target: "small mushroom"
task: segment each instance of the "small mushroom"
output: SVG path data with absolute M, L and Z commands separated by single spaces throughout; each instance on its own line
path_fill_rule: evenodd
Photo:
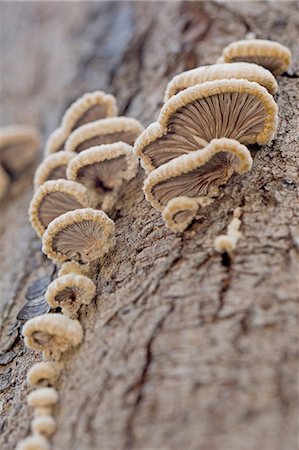
M 91 147 L 92 147 L 104 144 L 110 144 L 121 141 L 131 145 L 133 145 L 136 139 L 143 130 L 142 125 L 136 119 L 124 117 L 114 117 L 100 120 L 84 125 L 72 132 L 66 142 L 65 146 L 66 150 L 76 152 L 78 153 Z
M 43 436 L 39 434 L 34 434 L 36 435 L 29 436 L 18 443 L 16 447 L 16 450 L 50 450 L 50 445 L 47 439 Z
M 36 417 L 32 420 L 31 425 L 31 429 L 34 435 L 41 435 L 47 437 L 45 438 L 50 438 L 54 433 L 56 429 L 56 421 L 52 416 L 48 415 L 49 416 L 46 415 L 42 416 Z
M 62 353 L 66 351 L 70 347 L 79 345 L 81 343 L 83 336 L 83 330 L 81 325 L 77 320 L 73 320 L 60 314 L 54 313 L 52 314 L 45 314 L 28 320 L 25 324 L 22 332 L 25 339 L 25 345 L 29 348 L 40 351 L 42 351 L 45 358 L 53 357 L 54 359 L 58 359 Z M 46 405 L 31 405 L 34 406 L 48 406 Z
M 52 308 L 61 307 L 64 315 L 72 318 L 76 317 L 81 305 L 88 305 L 96 295 L 96 287 L 92 280 L 87 277 L 88 276 L 72 273 L 70 274 L 64 275 L 57 278 L 49 285 L 45 296 L 48 303 Z
M 96 146 L 84 151 L 71 160 L 67 168 L 67 176 L 69 180 L 73 180 L 83 184 L 88 188 L 95 192 L 98 198 L 98 203 L 105 212 L 110 209 L 117 198 L 117 194 L 125 179 L 127 182 L 136 176 L 138 165 L 138 160 L 135 155 L 131 146 L 123 142 L 116 142 L 118 143 Z
M 181 197 L 176 197 L 170 200 L 167 205 L 163 211 L 162 216 L 168 228 L 175 232 L 180 232 L 184 231 L 187 227 L 194 219 L 198 210 L 199 206 L 198 200 L 195 198 L 191 198 L 183 196 Z
M 233 218 L 229 225 L 228 224 L 227 234 L 221 235 L 216 238 L 214 243 L 214 247 L 217 252 L 221 253 L 225 252 L 231 255 L 235 249 L 238 241 L 241 238 L 242 234 L 239 230 L 240 230 L 241 222 L 240 218 L 241 214 L 240 208 L 236 208 L 233 215 Z
M 62 179 L 66 179 L 66 171 L 67 165 L 72 158 L 77 155 L 76 153 L 67 151 L 59 151 L 61 152 L 51 154 L 46 157 L 36 170 L 34 178 L 34 184 L 35 188 L 37 188 L 47 181 L 52 180 Z
M 101 91 L 96 91 L 91 93 L 87 93 L 73 103 L 66 111 L 62 119 L 60 127 L 55 130 L 49 137 L 46 144 L 45 153 L 48 154 L 63 150 L 65 142 L 70 133 L 77 128 L 82 126 L 87 123 L 114 116 L 117 114 L 117 110 L 116 101 L 114 97 Z
M 33 411 L 33 416 L 35 417 L 39 417 L 44 416 L 51 415 L 53 411 L 53 407 L 51 406 L 47 406 L 49 407 L 35 407 Z
M 52 407 L 57 404 L 58 400 L 59 399 L 57 390 L 52 387 L 42 387 L 44 388 L 39 388 L 29 393 L 27 397 L 27 402 L 29 406 L 34 407 Z
M 114 244 L 115 224 L 103 211 L 95 210 L 90 208 L 86 208 L 68 212 L 54 219 L 49 225 L 43 237 L 43 245 L 42 250 L 48 257 L 58 263 L 61 263 L 68 260 L 73 260 L 84 263 L 88 263 L 106 254 Z
M 89 264 L 81 264 L 76 261 L 65 261 L 61 266 L 58 272 L 58 277 L 72 273 L 76 273 L 76 274 L 89 276 L 90 274 L 90 268 Z
M 48 415 L 44 415 L 42 416 L 36 417 L 32 420 L 31 425 L 31 427 L 33 434 L 41 435 L 47 437 L 45 438 L 50 438 L 54 433 L 56 429 L 56 421 L 52 416 Z
M 27 382 L 31 385 L 50 385 L 54 384 L 57 380 L 59 376 L 60 372 L 60 367 L 56 362 L 46 361 L 41 362 L 37 363 L 32 366 L 27 373 Z
M 37 154 L 40 143 L 40 138 L 36 128 L 29 126 L 21 126 L 13 125 L 0 128 L 0 164 L 3 166 L 7 173 L 14 177 L 20 175 L 34 160 Z
M 242 62 L 246 62 L 258 64 L 269 70 L 275 75 L 279 75 L 287 70 L 291 62 L 291 53 L 289 49 L 280 43 L 274 41 L 258 39 L 247 39 L 234 42 L 225 47 L 220 58 L 224 63 Z
M 252 166 L 252 158 L 248 149 L 237 141 L 231 139 L 223 138 L 213 140 L 204 148 L 179 157 L 161 166 L 150 173 L 144 184 L 144 191 L 147 199 L 158 210 L 163 211 L 169 201 L 175 198 L 184 196 L 197 199 L 200 198 L 214 198 L 218 193 L 218 188 L 227 182 L 234 173 L 243 174 L 250 170 Z
M 39 237 L 43 235 L 48 226 L 51 221 L 65 212 L 81 208 L 92 207 L 97 204 L 97 200 L 91 191 L 89 190 L 81 184 L 74 181 L 64 180 L 51 180 L 44 183 L 35 193 L 29 207 L 29 217 L 32 225 Z
M 222 64 L 217 64 L 195 68 L 181 73 L 177 75 L 168 83 L 164 98 L 164 102 L 168 101 L 172 96 L 189 87 L 209 81 L 225 79 L 243 79 L 256 82 L 266 88 L 272 95 L 276 93 L 278 86 L 276 80 L 270 71 L 256 64 L 246 63 L 238 62 L 240 63 Z
M 8 190 L 8 189 L 10 182 L 10 178 L 2 166 L 0 164 L 0 200 L 4 198 Z
M 158 121 L 149 126 L 137 139 L 134 146 L 136 154 L 141 160 L 144 169 L 148 172 L 183 154 L 191 153 L 205 147 L 212 139 L 225 137 L 237 140 L 244 144 L 265 144 L 271 141 L 276 130 L 277 118 L 277 106 L 273 98 L 265 88 L 254 82 L 243 80 L 215 80 L 191 87 L 171 97 L 164 105 L 160 113 Z

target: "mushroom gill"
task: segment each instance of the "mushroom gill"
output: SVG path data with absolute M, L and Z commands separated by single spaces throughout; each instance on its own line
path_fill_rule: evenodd
M 153 206 L 161 211 L 165 208 L 169 201 L 175 198 L 184 196 L 191 198 L 206 197 L 210 198 L 217 195 L 219 187 L 227 182 L 233 174 L 235 172 L 242 174 L 251 169 L 252 163 L 252 159 L 250 153 L 246 147 L 237 141 L 230 139 L 223 138 L 213 140 L 203 149 L 179 157 L 161 166 L 150 173 L 144 184 L 144 191 L 147 199 L 151 202 Z
M 66 170 L 68 162 L 76 155 L 76 153 L 67 151 L 59 151 L 61 152 L 51 154 L 45 158 L 41 164 L 38 167 L 35 173 L 34 180 L 34 184 L 35 188 L 37 188 L 47 181 L 52 180 L 62 179 L 66 179 Z
M 143 130 L 143 128 L 137 120 L 131 118 L 121 117 L 114 117 L 112 118 L 108 118 L 87 124 L 74 131 L 69 137 L 66 143 L 66 150 L 73 151 L 78 153 L 91 147 L 105 144 L 109 144 L 121 141 L 131 145 L 133 145 L 137 137 Z
M 54 219 L 49 225 L 43 237 L 43 251 L 48 257 L 56 262 L 61 263 L 67 260 L 73 260 L 85 263 L 91 262 L 107 253 L 114 244 L 114 222 L 102 211 L 94 210 L 90 208 L 86 208 L 68 212 Z
M 65 212 L 95 205 L 96 201 L 86 187 L 73 181 L 65 180 L 51 180 L 46 182 L 38 188 L 30 204 L 29 213 L 30 220 L 39 237 L 41 237 L 51 221 Z
M 279 75 L 288 69 L 291 62 L 291 53 L 289 49 L 280 43 L 274 41 L 258 39 L 249 39 L 247 40 L 242 40 L 234 42 L 227 46 L 223 51 L 221 57 L 222 60 L 227 63 L 242 62 L 246 62 L 258 64 L 269 70 L 275 75 Z
M 254 82 L 243 80 L 215 80 L 191 87 L 170 98 L 162 108 L 158 121 L 152 125 L 140 135 L 135 144 L 135 152 L 141 159 L 144 168 L 148 172 L 164 164 L 181 155 L 196 151 L 206 146 L 212 139 L 224 137 L 234 139 L 246 144 L 251 143 L 266 143 L 271 140 L 276 129 L 277 113 L 277 106 L 273 98 L 265 88 Z
M 276 92 L 278 87 L 276 80 L 270 71 L 256 64 L 252 64 L 244 62 L 237 62 L 229 64 L 228 63 L 205 66 L 198 67 L 181 73 L 177 75 L 168 83 L 164 98 L 164 102 L 168 101 L 172 96 L 189 87 L 209 81 L 224 79 L 243 79 L 256 82 L 267 89 L 272 95 Z

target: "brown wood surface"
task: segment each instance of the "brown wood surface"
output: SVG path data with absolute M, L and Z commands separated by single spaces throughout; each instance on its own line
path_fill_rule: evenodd
M 298 37 L 299 21 L 298 2 L 241 2 L 227 3 L 205 2 L 19 2 L 2 2 L 0 6 L 1 70 L 0 124 L 28 123 L 38 125 L 45 138 L 57 126 L 65 108 L 82 93 L 100 88 L 116 95 L 121 113 L 140 119 L 146 126 L 157 117 L 167 80 L 179 71 L 215 61 L 225 45 L 252 32 L 258 37 L 278 40 L 290 47 L 294 55 L 294 62 L 288 73 L 278 78 L 279 129 L 273 145 L 253 149 L 254 163 L 252 171 L 244 177 L 234 177 L 223 190 L 218 200 L 200 213 L 198 219 L 185 233 L 176 235 L 166 230 L 160 215 L 145 201 L 141 190 L 143 173 L 126 188 L 113 213 L 117 232 L 117 244 L 113 252 L 98 263 L 95 271 L 98 293 L 96 301 L 81 312 L 80 319 L 85 330 L 84 343 L 63 358 L 64 369 L 58 386 L 60 401 L 55 413 L 58 424 L 52 447 L 57 450 L 296 450 L 298 443 L 298 263 L 298 126 L 299 122 Z M 30 175 L 15 185 L 9 197 L 0 207 L 0 309 L 3 319 L 0 362 L 0 449 L 12 450 L 19 439 L 29 434 L 31 413 L 26 404 L 26 371 L 41 356 L 26 349 L 14 326 L 18 312 L 25 302 L 24 292 L 34 279 L 51 274 L 53 266 L 41 253 L 40 244 L 28 223 L 27 211 L 32 192 Z M 242 206 L 242 238 L 229 266 L 213 249 L 213 239 L 225 230 L 234 208 Z

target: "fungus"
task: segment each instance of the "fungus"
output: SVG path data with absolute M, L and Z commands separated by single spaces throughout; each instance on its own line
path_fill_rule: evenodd
M 58 394 L 57 390 L 52 387 L 42 387 L 44 388 L 39 388 L 29 393 L 27 397 L 27 402 L 29 406 L 34 407 L 52 407 L 57 404 L 58 400 Z
M 29 208 L 29 217 L 32 225 L 39 237 L 42 237 L 46 229 L 51 221 L 65 212 L 81 208 L 96 206 L 97 201 L 94 197 L 92 192 L 82 185 L 82 184 L 67 180 L 50 180 L 41 185 L 34 195 Z
M 81 325 L 77 320 L 73 320 L 62 315 L 56 313 L 54 314 L 45 314 L 28 320 L 25 324 L 22 332 L 25 339 L 25 345 L 29 348 L 42 351 L 45 358 L 51 357 L 58 359 L 61 353 L 65 352 L 69 347 L 78 345 L 81 343 L 83 336 L 83 330 Z M 35 406 L 47 406 L 45 405 L 32 405 Z
M 214 242 L 214 247 L 217 252 L 222 253 L 227 252 L 230 256 L 235 249 L 238 241 L 243 234 L 239 231 L 241 224 L 240 215 L 241 217 L 241 210 L 237 207 L 234 212 L 232 220 L 228 226 L 227 230 L 227 234 L 221 235 L 216 238 Z
M 46 438 L 50 438 L 54 433 L 56 429 L 56 421 L 52 416 L 48 415 L 44 415 L 42 416 L 36 417 L 32 420 L 31 425 L 32 432 L 35 434 L 42 435 L 46 437 Z
M 64 315 L 71 317 L 76 317 L 77 313 L 82 305 L 89 305 L 96 293 L 96 289 L 95 285 L 91 279 L 84 275 L 71 273 L 71 274 L 64 275 L 57 278 L 49 285 L 45 296 L 48 303 L 52 308 L 61 307 Z
M 40 187 L 44 183 L 49 180 L 66 179 L 66 171 L 67 165 L 72 158 L 76 155 L 76 153 L 67 151 L 60 151 L 60 152 L 52 154 L 46 157 L 36 170 L 34 178 L 34 184 L 35 188 Z
M 58 277 L 72 273 L 89 276 L 90 272 L 90 269 L 89 264 L 81 264 L 76 261 L 65 261 L 61 266 L 58 272 Z
M 0 127 L 0 162 L 6 171 L 13 176 L 18 175 L 32 163 L 36 156 L 40 142 L 40 138 L 36 129 L 30 126 L 23 126 L 11 125 L 11 126 Z
M 117 114 L 117 110 L 116 101 L 114 97 L 101 91 L 96 91 L 92 93 L 87 93 L 73 103 L 66 111 L 62 119 L 60 127 L 55 130 L 49 137 L 46 144 L 45 153 L 48 154 L 63 150 L 65 142 L 70 133 L 77 128 L 82 126 L 87 123 L 114 116 Z
M 161 166 L 150 173 L 144 184 L 144 190 L 147 200 L 157 209 L 161 211 L 166 207 L 169 201 L 175 198 L 184 196 L 204 201 L 217 195 L 219 186 L 225 184 L 236 171 L 239 174 L 243 174 L 250 170 L 252 166 L 252 158 L 248 149 L 237 141 L 231 139 L 223 138 L 212 140 L 205 148 L 179 157 Z
M 50 405 L 50 407 L 35 407 L 33 413 L 34 417 L 38 417 L 50 415 L 52 414 L 53 409 Z
M 226 63 L 237 62 L 246 62 L 258 64 L 269 70 L 275 75 L 279 75 L 287 70 L 291 62 L 291 53 L 289 49 L 280 43 L 268 40 L 256 39 L 247 39 L 234 42 L 224 48 L 220 60 Z
M 101 209 L 106 210 L 110 209 L 113 205 L 117 194 L 124 180 L 130 180 L 136 176 L 138 165 L 138 161 L 131 146 L 123 142 L 116 142 L 118 143 L 104 145 L 93 147 L 79 154 L 74 158 L 70 162 L 67 169 L 67 175 L 68 179 L 78 181 L 96 193 L 98 197 L 98 201 L 101 206 Z
M 277 106 L 273 98 L 265 88 L 254 82 L 243 80 L 215 80 L 191 87 L 171 97 L 164 105 L 160 113 L 158 121 L 149 126 L 137 139 L 135 145 L 136 155 L 140 158 L 144 169 L 148 172 L 183 154 L 196 151 L 206 146 L 212 139 L 224 137 L 235 139 L 244 144 L 250 144 L 254 143 L 263 144 L 268 143 L 273 137 L 276 130 L 277 114 Z
M 217 64 L 195 68 L 181 73 L 177 75 L 168 83 L 164 98 L 164 102 L 168 101 L 172 96 L 189 87 L 209 81 L 228 79 L 243 79 L 256 82 L 266 88 L 272 95 L 276 93 L 278 86 L 276 80 L 270 71 L 256 64 L 245 63 L 239 62 L 240 63 L 224 64 Z
M 43 245 L 42 250 L 48 257 L 58 263 L 72 259 L 79 262 L 88 263 L 102 256 L 108 252 L 114 244 L 114 238 L 115 226 L 113 221 L 102 211 L 94 210 L 90 208 L 86 208 L 68 212 L 58 217 L 51 222 L 43 236 Z
M 10 183 L 10 179 L 8 175 L 1 165 L 0 166 L 0 200 L 5 197 L 6 193 L 7 193 L 8 187 Z
M 51 385 L 56 382 L 58 378 L 60 373 L 60 369 L 57 363 L 49 361 L 45 361 L 34 364 L 27 373 L 27 382 L 31 385 L 46 385 L 50 384 Z
M 108 118 L 90 123 L 87 124 L 74 131 L 69 137 L 66 142 L 65 148 L 69 151 L 73 151 L 78 153 L 88 148 L 104 144 L 110 144 L 121 141 L 131 145 L 133 145 L 137 137 L 143 130 L 143 128 L 139 121 L 132 118 L 120 117 L 114 117 L 112 118 Z
M 37 434 L 36 435 L 30 436 L 20 441 L 17 445 L 16 450 L 50 450 L 50 445 L 48 441 L 44 436 Z
M 175 232 L 181 232 L 185 230 L 195 217 L 199 206 L 197 199 L 183 196 L 181 197 L 176 197 L 170 200 L 167 205 L 163 211 L 162 216 L 168 228 Z

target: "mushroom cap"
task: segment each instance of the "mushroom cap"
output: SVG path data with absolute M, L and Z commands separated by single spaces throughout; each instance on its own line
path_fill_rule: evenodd
M 277 106 L 273 98 L 265 88 L 254 82 L 243 80 L 214 80 L 188 88 L 170 98 L 164 105 L 161 111 L 157 122 L 150 125 L 137 139 L 134 146 L 136 155 L 141 159 L 142 166 L 148 172 L 183 154 L 192 152 L 204 147 L 213 139 L 224 137 L 237 140 L 245 144 L 265 144 L 271 140 L 276 130 L 277 116 Z
M 143 126 L 136 119 L 124 117 L 113 117 L 104 119 L 89 123 L 79 128 L 72 132 L 66 142 L 65 147 L 67 151 L 73 151 L 78 153 L 91 147 L 92 147 L 104 144 L 111 144 L 115 142 L 122 141 L 128 144 L 133 145 L 136 139 L 143 130 Z
M 291 62 L 291 53 L 289 49 L 280 43 L 274 41 L 259 39 L 247 39 L 234 42 L 225 47 L 221 55 L 222 61 L 227 63 L 234 62 L 243 61 L 255 63 L 260 65 L 271 71 L 275 75 L 279 75 L 287 70 Z
M 90 272 L 90 268 L 89 264 L 81 264 L 76 261 L 65 261 L 61 266 L 58 272 L 58 277 L 72 273 L 89 276 Z
M 23 335 L 25 338 L 25 345 L 32 349 L 43 351 L 44 357 L 50 357 L 57 358 L 70 347 L 79 345 L 81 343 L 83 336 L 83 330 L 81 325 L 77 320 L 73 320 L 57 313 L 45 314 L 28 320 L 25 324 L 22 331 Z
M 195 198 L 191 198 L 183 196 L 181 197 L 176 197 L 170 200 L 167 205 L 163 211 L 162 216 L 168 228 L 175 232 L 181 232 L 185 230 L 195 217 L 199 206 L 198 202 Z
M 6 194 L 10 183 L 10 178 L 2 166 L 0 164 L 0 200 L 5 197 Z
M 96 287 L 92 280 L 85 275 L 70 273 L 71 274 L 64 275 L 57 278 L 49 285 L 45 296 L 48 303 L 52 308 L 61 307 L 64 315 L 71 316 L 76 315 L 79 309 L 82 304 L 88 305 L 96 295 Z
M 45 154 L 53 153 L 63 149 L 66 140 L 70 133 L 75 129 L 82 126 L 87 123 L 117 115 L 118 109 L 117 111 L 116 101 L 114 97 L 101 91 L 96 91 L 94 92 L 85 94 L 74 102 L 66 111 L 62 119 L 60 127 L 55 130 L 49 137 L 46 144 Z
M 86 208 L 68 212 L 58 217 L 51 222 L 43 236 L 43 245 L 42 250 L 49 258 L 58 263 L 73 259 L 71 260 L 87 263 L 99 258 L 108 252 L 114 244 L 115 224 L 103 211 L 95 210 L 90 208 Z
M 69 180 L 75 180 L 93 190 L 97 195 L 102 209 L 107 210 L 112 205 L 111 201 L 111 193 L 114 199 L 124 180 L 130 180 L 136 176 L 138 165 L 138 160 L 135 155 L 131 146 L 123 142 L 117 142 L 115 143 L 93 147 L 80 153 L 68 163 L 67 172 L 67 176 Z
M 229 236 L 225 234 L 217 237 L 214 242 L 214 247 L 217 252 L 222 253 L 226 252 L 229 254 L 231 254 L 234 250 L 236 246 L 236 242 Z
M 26 437 L 26 438 L 20 441 L 17 445 L 16 450 L 50 450 L 50 444 L 47 439 L 43 436 L 38 434 L 34 434 L 36 435 Z
M 19 125 L 11 125 L 11 126 L 0 127 L 0 162 L 8 173 L 14 175 L 18 175 L 33 162 L 37 154 L 40 143 L 40 137 L 36 129 L 31 126 Z
M 32 366 L 27 373 L 27 382 L 31 385 L 38 385 L 42 383 L 50 384 L 54 384 L 57 380 L 59 376 L 60 372 L 60 368 L 58 364 L 54 362 L 50 361 L 43 361 L 38 363 L 37 363 Z
M 205 148 L 179 157 L 159 167 L 150 173 L 144 183 L 144 190 L 147 200 L 157 209 L 161 211 L 165 208 L 169 201 L 176 197 L 180 197 L 185 196 L 194 198 L 203 197 L 212 197 L 217 195 L 219 186 L 225 184 L 233 174 L 235 172 L 243 174 L 251 169 L 252 165 L 252 158 L 248 149 L 237 141 L 231 139 L 224 138 L 212 140 Z
M 74 181 L 66 180 L 60 179 L 62 180 L 53 180 L 47 181 L 42 185 L 38 189 L 35 193 L 30 204 L 29 211 L 29 217 L 32 225 L 39 237 L 42 237 L 50 222 L 65 212 L 81 208 L 95 206 L 97 202 L 94 195 L 83 185 Z
M 44 407 L 51 406 L 55 405 L 58 401 L 58 399 L 59 399 L 57 390 L 52 387 L 42 387 L 44 388 L 39 388 L 29 393 L 27 397 L 27 402 L 29 406 L 34 407 Z
M 270 71 L 256 64 L 237 62 L 239 63 L 223 64 L 217 64 L 199 67 L 181 73 L 177 75 L 168 83 L 164 98 L 164 102 L 168 101 L 172 96 L 189 87 L 209 81 L 225 79 L 245 79 L 249 81 L 254 81 L 263 86 L 273 95 L 277 92 L 278 85 L 276 80 Z
M 31 425 L 32 432 L 35 434 L 42 435 L 48 438 L 50 438 L 54 433 L 56 429 L 56 421 L 52 416 L 48 415 L 44 415 L 42 416 L 36 417 L 32 420 Z
M 52 180 L 62 179 L 66 179 L 66 168 L 68 163 L 76 154 L 75 152 L 63 151 L 59 151 L 61 152 L 51 154 L 46 157 L 38 167 L 35 173 L 34 180 L 34 184 L 35 188 L 37 188 L 47 181 Z

